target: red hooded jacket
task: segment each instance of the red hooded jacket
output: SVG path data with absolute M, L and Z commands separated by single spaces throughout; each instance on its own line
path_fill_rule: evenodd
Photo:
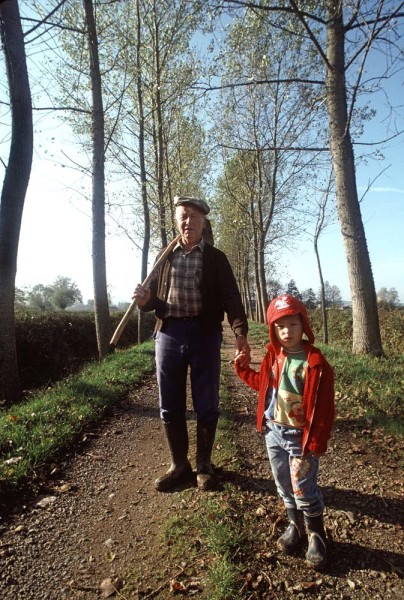
M 314 338 L 308 319 L 306 308 L 302 302 L 290 295 L 284 295 L 273 300 L 270 304 L 267 311 L 267 320 L 269 327 L 270 344 L 267 345 L 267 352 L 261 364 L 259 372 L 249 367 L 242 369 L 236 361 L 235 368 L 238 375 L 247 385 L 258 391 L 257 422 L 257 429 L 261 432 L 264 426 L 265 401 L 268 388 L 278 386 L 280 373 L 278 373 L 276 356 L 283 351 L 276 338 L 274 328 L 274 322 L 284 316 L 300 314 L 302 320 L 303 330 L 309 340 L 304 342 L 307 357 L 308 369 L 303 390 L 303 408 L 305 412 L 305 426 L 303 431 L 302 448 L 302 454 L 312 453 L 321 454 L 325 453 L 334 422 L 335 415 L 334 398 L 334 374 L 333 370 L 319 349 L 313 346 Z

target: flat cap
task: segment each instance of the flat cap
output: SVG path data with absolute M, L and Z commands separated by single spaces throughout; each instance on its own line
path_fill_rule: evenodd
M 193 206 L 198 209 L 204 214 L 206 215 L 210 212 L 210 208 L 204 200 L 197 198 L 185 196 L 174 196 L 174 202 L 175 206 Z

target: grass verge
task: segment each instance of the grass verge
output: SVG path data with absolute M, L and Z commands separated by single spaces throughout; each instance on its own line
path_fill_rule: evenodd
M 259 525 L 254 512 L 245 509 L 245 500 L 242 492 L 235 486 L 226 484 L 222 493 L 213 495 L 199 494 L 194 495 L 192 510 L 187 510 L 186 515 L 178 515 L 167 523 L 164 533 L 164 540 L 170 549 L 171 558 L 177 562 L 187 556 L 187 565 L 195 564 L 197 573 L 204 572 L 203 585 L 197 597 L 212 600 L 236 600 L 243 597 L 242 592 L 244 577 L 253 542 L 259 534 Z M 234 431 L 232 424 L 228 386 L 228 374 L 224 368 L 220 390 L 222 413 L 216 438 L 215 462 L 217 467 L 239 470 L 240 465 Z
M 31 396 L 23 403 L 14 406 L 0 414 L 0 487 L 16 485 L 75 441 L 77 437 L 89 424 L 97 421 L 122 397 L 148 373 L 154 369 L 154 344 L 149 342 L 126 351 L 116 352 L 100 362 L 92 362 L 78 373 L 63 380 L 50 389 Z

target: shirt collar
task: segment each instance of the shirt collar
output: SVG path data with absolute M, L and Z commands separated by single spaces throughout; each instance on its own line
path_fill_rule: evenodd
M 199 248 L 202 253 L 203 253 L 205 242 L 204 238 L 202 237 L 199 243 L 194 246 L 190 251 L 191 253 L 195 248 Z M 179 240 L 174 248 L 174 252 L 178 249 L 180 248 L 183 249 L 181 244 Z

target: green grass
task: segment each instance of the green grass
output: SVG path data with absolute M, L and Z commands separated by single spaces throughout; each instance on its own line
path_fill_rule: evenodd
M 146 373 L 150 373 L 154 368 L 154 352 L 152 342 L 127 351 L 117 352 L 100 362 L 92 362 L 77 374 L 69 377 L 44 392 L 29 396 L 25 402 L 14 406 L 0 414 L 0 485 L 5 482 L 15 483 L 31 475 L 35 469 L 51 459 L 74 441 L 79 434 L 90 424 L 100 419 L 110 407 L 131 390 L 135 384 L 140 382 Z
M 188 565 L 203 561 L 204 566 L 204 575 L 203 592 L 197 596 L 209 600 L 237 600 L 242 598 L 241 590 L 243 583 L 242 573 L 245 567 L 245 556 L 251 553 L 251 540 L 256 539 L 259 525 L 253 513 L 245 510 L 242 493 L 234 485 L 226 484 L 222 493 L 212 495 L 198 494 L 193 499 L 191 509 L 185 514 L 180 514 L 167 522 L 164 534 L 164 540 L 170 550 L 172 562 L 177 561 L 186 556 Z M 222 412 L 215 443 L 215 465 L 223 468 L 230 464 L 232 470 L 238 470 L 242 459 L 237 453 L 237 447 L 231 414 L 229 383 L 229 369 L 224 368 L 222 375 L 220 395 Z M 186 501 L 183 495 L 183 501 L 189 506 L 189 497 Z M 189 494 L 188 489 L 182 494 Z
M 239 591 L 239 586 L 237 582 L 239 575 L 238 569 L 235 566 L 227 557 L 219 557 L 212 565 L 209 570 L 207 591 L 208 597 L 212 600 L 235 600 L 242 597 Z
M 404 433 L 403 413 L 404 383 L 403 375 L 404 365 L 404 358 L 401 354 L 390 358 L 377 358 L 370 356 L 356 356 L 350 355 L 348 361 L 346 352 L 334 347 L 319 345 L 333 367 L 335 372 L 335 388 L 339 398 L 336 405 L 348 416 L 359 417 L 365 417 L 387 430 L 400 435 Z
M 164 532 L 164 540 L 169 548 L 172 562 L 178 561 L 186 555 L 188 565 L 204 563 L 205 572 L 202 598 L 213 600 L 235 600 L 240 597 L 238 591 L 241 587 L 240 578 L 240 567 L 243 563 L 243 557 L 249 545 L 251 526 L 248 522 L 248 517 L 244 518 L 242 507 L 239 503 L 240 492 L 235 488 L 228 485 L 221 494 L 217 494 L 208 498 L 204 495 L 198 495 L 192 510 L 188 510 L 186 514 L 176 516 L 167 522 Z
M 229 435 L 233 419 L 232 417 L 232 413 L 229 409 L 230 401 L 230 392 L 224 382 L 224 376 L 222 373 L 222 383 L 220 392 L 221 406 L 221 416 L 218 422 L 217 431 L 215 441 L 215 446 L 220 448 L 220 464 L 216 465 L 222 468 L 228 467 L 235 471 L 239 470 L 241 466 L 239 457 L 235 451 L 235 443 Z

